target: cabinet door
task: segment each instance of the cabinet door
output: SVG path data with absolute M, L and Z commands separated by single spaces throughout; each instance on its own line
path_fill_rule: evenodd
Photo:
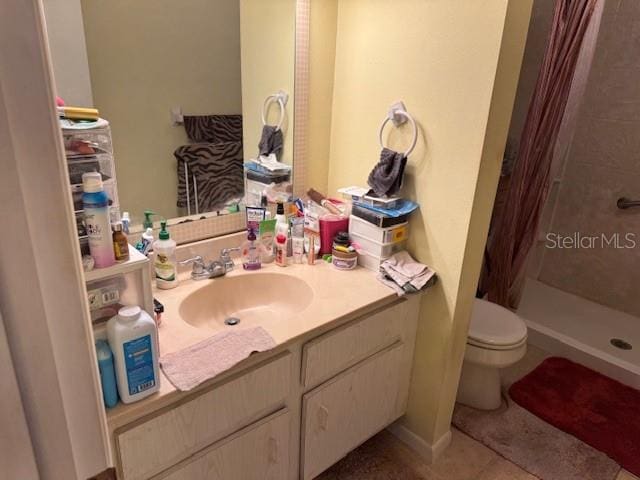
M 408 394 L 410 367 L 404 360 L 405 344 L 399 341 L 358 364 L 307 394 L 303 396 L 302 457 L 302 476 L 305 480 L 312 479 L 371 436 L 391 423 L 404 413 Z
M 302 382 L 305 387 L 314 387 L 335 375 L 399 340 L 408 343 L 415 321 L 411 321 L 413 315 L 412 302 L 402 298 L 396 304 L 342 326 L 308 342 L 303 348 Z
M 182 403 L 158 414 L 154 414 L 133 425 L 128 425 L 116 432 L 117 449 L 121 467 L 121 477 L 125 480 L 144 480 L 167 469 L 217 441 L 282 407 L 288 394 L 291 383 L 291 354 L 287 353 L 208 390 L 189 398 Z
M 182 464 L 154 478 L 158 480 L 281 480 L 287 479 L 289 463 L 290 414 L 287 409 L 283 409 L 273 415 L 248 427 L 229 438 L 204 450 Z

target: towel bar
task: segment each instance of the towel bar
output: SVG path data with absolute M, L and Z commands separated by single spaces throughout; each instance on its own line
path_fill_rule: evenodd
M 417 127 L 415 122 L 411 115 L 405 110 L 400 108 L 392 108 L 389 112 L 388 116 L 384 119 L 381 125 L 379 132 L 379 143 L 382 148 L 386 148 L 383 141 L 383 132 L 385 127 L 390 120 L 394 120 L 394 123 L 396 123 L 395 119 L 398 115 L 407 119 L 411 124 L 413 128 L 413 138 L 411 144 L 409 148 L 404 154 L 405 157 L 407 157 L 411 154 L 415 147 L 417 143 L 418 133 Z
M 278 122 L 276 126 L 276 130 L 280 130 L 282 126 L 284 120 L 285 114 L 285 106 L 288 100 L 288 94 L 281 90 L 276 93 L 270 95 L 265 99 L 262 110 L 262 121 L 263 125 L 267 126 L 266 116 L 268 108 L 272 102 L 276 101 L 280 108 L 280 116 Z

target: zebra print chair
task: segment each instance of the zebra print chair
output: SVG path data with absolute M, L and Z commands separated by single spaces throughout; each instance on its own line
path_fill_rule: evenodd
M 244 178 L 242 132 L 242 115 L 209 115 L 205 116 L 184 116 L 185 129 L 189 138 L 193 143 L 178 147 L 174 153 L 177 163 L 178 191 L 177 207 L 188 209 L 188 213 L 199 213 L 220 210 L 229 204 L 240 200 L 244 194 Z

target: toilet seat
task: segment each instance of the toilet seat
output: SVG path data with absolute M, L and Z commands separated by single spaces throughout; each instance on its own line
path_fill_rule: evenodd
M 467 343 L 481 348 L 485 348 L 495 350 L 509 350 L 516 349 L 526 342 L 527 336 L 527 328 L 525 323 L 519 316 L 505 308 L 481 299 L 475 299 L 471 319 Z
M 518 348 L 527 342 L 527 335 L 522 340 L 514 344 L 510 345 L 498 345 L 485 343 L 471 338 L 469 337 L 467 340 L 467 344 L 480 348 L 484 348 L 484 349 L 500 351 L 505 350 L 513 350 Z

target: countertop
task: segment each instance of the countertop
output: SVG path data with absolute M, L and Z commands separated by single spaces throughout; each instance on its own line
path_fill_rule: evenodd
M 162 355 L 186 348 L 215 334 L 215 330 L 193 327 L 180 317 L 179 306 L 183 299 L 200 289 L 226 281 L 230 278 L 247 275 L 284 274 L 300 279 L 310 287 L 313 294 L 307 307 L 291 316 L 277 321 L 267 321 L 262 325 L 275 340 L 277 345 L 273 350 L 280 350 L 286 345 L 312 332 L 320 333 L 344 321 L 350 320 L 365 312 L 393 303 L 398 298 L 394 291 L 377 281 L 373 272 L 360 267 L 350 271 L 341 271 L 319 260 L 315 265 L 297 264 L 285 267 L 269 264 L 254 272 L 245 271 L 239 266 L 225 276 L 215 279 L 195 281 L 186 274 L 181 275 L 179 287 L 169 290 L 154 290 L 154 295 L 165 307 L 161 324 L 158 329 L 160 353 Z M 110 429 L 114 429 L 168 405 L 188 395 L 208 387 L 217 381 L 245 368 L 247 364 L 243 361 L 226 372 L 206 382 L 190 392 L 178 392 L 161 372 L 159 391 L 143 400 L 127 405 L 120 403 L 115 407 L 107 410 L 107 418 Z M 270 351 L 249 357 L 265 358 L 270 355 Z M 290 292 L 284 291 L 278 292 L 276 288 L 276 294 L 286 297 Z M 220 332 L 224 328 L 237 328 L 222 326 Z

